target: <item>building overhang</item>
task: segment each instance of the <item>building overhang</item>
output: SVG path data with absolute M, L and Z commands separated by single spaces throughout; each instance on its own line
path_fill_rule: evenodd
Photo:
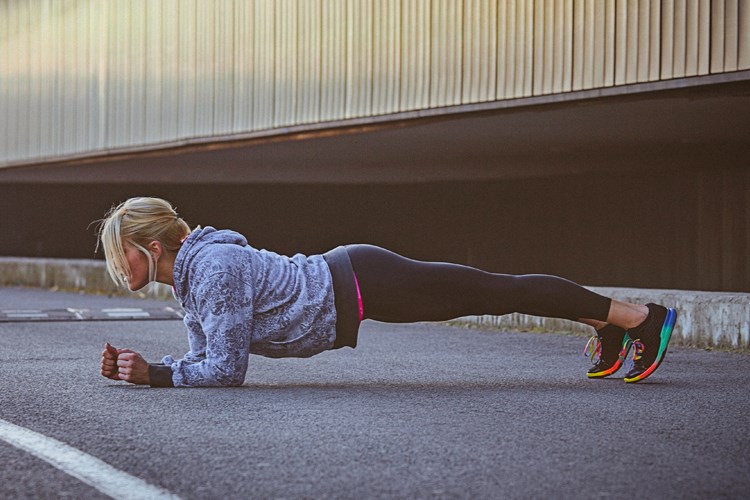
M 547 177 L 613 171 L 647 171 L 653 169 L 750 167 L 750 71 L 469 105 L 294 127 L 237 136 L 201 138 L 176 144 L 165 144 L 1 168 L 1 183 L 104 183 L 205 184 L 277 183 L 371 184 L 471 181 Z

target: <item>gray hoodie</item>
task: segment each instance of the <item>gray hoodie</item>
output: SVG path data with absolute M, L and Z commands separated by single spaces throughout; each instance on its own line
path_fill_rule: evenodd
M 250 353 L 271 357 L 309 357 L 331 348 L 335 340 L 336 313 L 331 273 L 322 255 L 308 256 L 298 254 L 291 258 L 249 246 L 245 237 L 237 232 L 206 227 L 197 229 L 190 234 L 177 254 L 174 269 L 175 296 L 182 305 L 186 314 L 184 322 L 188 330 L 190 351 L 180 361 L 166 355 L 161 362 L 172 369 L 171 380 L 174 386 L 234 386 L 243 384 Z

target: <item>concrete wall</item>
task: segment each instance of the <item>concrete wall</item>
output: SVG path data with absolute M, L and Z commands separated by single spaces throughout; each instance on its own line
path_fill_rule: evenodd
M 652 302 L 676 308 L 678 312 L 678 318 L 673 335 L 673 342 L 679 345 L 687 345 L 705 348 L 716 347 L 734 349 L 750 352 L 750 294 L 744 293 L 710 292 L 675 290 L 590 287 L 595 292 L 623 301 L 643 304 Z M 504 316 L 474 316 L 461 319 L 461 324 L 482 328 L 540 331 L 569 332 L 584 334 L 593 334 L 592 328 L 569 320 L 543 318 L 519 314 L 512 314 Z
M 136 293 L 132 293 L 125 289 L 118 288 L 108 275 L 104 261 L 89 259 L 40 259 L 32 258 L 0 257 L 0 286 L 17 286 L 66 291 L 79 291 L 96 294 L 119 295 L 130 295 L 154 298 L 168 298 L 172 296 L 170 287 L 159 284 L 153 284 Z
M 673 335 L 675 344 L 703 347 L 714 347 L 727 348 L 750 352 L 750 294 L 737 293 L 590 287 L 598 293 L 629 302 L 642 303 L 654 302 L 678 309 L 678 321 Z M 129 294 L 126 290 L 117 289 L 107 275 L 103 261 L 79 259 L 43 259 L 0 257 L 0 286 L 20 286 L 67 290 L 78 290 L 90 293 Z M 481 328 L 559 332 L 592 333 L 591 328 L 570 321 L 542 318 L 518 314 L 502 316 L 481 316 L 461 318 L 457 323 Z M 161 284 L 140 294 L 141 296 L 171 297 L 171 289 Z

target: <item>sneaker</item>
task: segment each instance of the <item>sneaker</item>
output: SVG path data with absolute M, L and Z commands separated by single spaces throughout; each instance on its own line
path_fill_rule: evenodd
M 614 325 L 608 324 L 590 338 L 584 350 L 584 355 L 590 358 L 595 365 L 587 371 L 588 378 L 602 378 L 613 374 L 621 368 L 629 350 L 631 344 L 625 330 Z
M 626 375 L 624 380 L 629 383 L 638 382 L 650 376 L 659 366 L 664 359 L 675 323 L 677 314 L 675 309 L 669 308 L 654 304 L 646 304 L 650 311 L 645 321 L 637 327 L 628 331 L 628 335 L 633 341 L 633 366 Z

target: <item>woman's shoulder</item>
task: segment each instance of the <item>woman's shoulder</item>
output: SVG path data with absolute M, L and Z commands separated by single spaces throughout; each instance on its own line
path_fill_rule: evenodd
M 217 271 L 233 269 L 250 265 L 253 258 L 252 254 L 258 251 L 248 246 L 220 244 L 206 244 L 196 251 L 191 261 L 193 268 L 209 268 Z

